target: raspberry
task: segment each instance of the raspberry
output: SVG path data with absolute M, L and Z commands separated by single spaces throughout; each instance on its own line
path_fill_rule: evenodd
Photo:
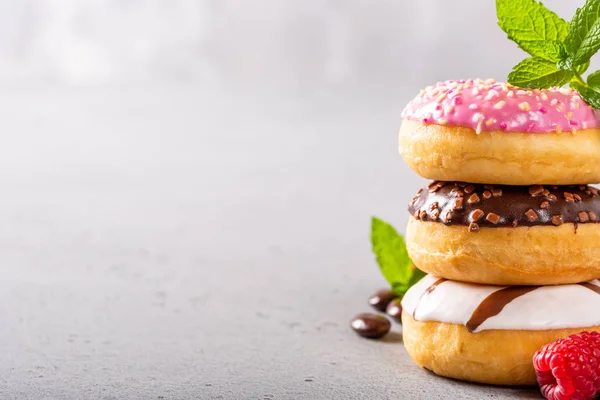
M 534 354 L 533 362 L 541 392 L 546 399 L 553 400 L 585 400 L 592 399 L 600 390 L 600 332 L 583 332 L 572 335 L 567 338 L 558 340 L 545 346 Z

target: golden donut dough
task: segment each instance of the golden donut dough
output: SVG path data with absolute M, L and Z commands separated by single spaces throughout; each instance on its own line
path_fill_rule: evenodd
M 482 226 L 478 232 L 469 232 L 468 227 L 463 225 L 445 225 L 439 222 L 423 221 L 410 217 L 405 236 L 408 253 L 415 266 L 430 274 L 453 280 L 486 284 L 507 285 L 543 285 L 576 283 L 588 281 L 600 277 L 600 224 L 596 223 L 579 224 L 576 231 L 574 223 L 566 223 L 560 226 L 504 227 L 491 228 Z
M 406 163 L 416 172 L 423 177 L 431 180 L 460 181 L 475 183 L 519 185 L 546 184 L 562 185 L 571 184 L 600 183 L 600 128 L 580 130 L 575 134 L 569 132 L 557 133 L 531 133 L 488 131 L 477 134 L 473 129 L 466 127 L 444 126 L 433 124 L 424 124 L 418 121 L 404 119 L 399 134 L 399 150 Z
M 411 357 L 419 366 L 428 369 L 441 376 L 474 382 L 499 385 L 532 385 L 537 383 L 532 360 L 534 353 L 546 344 L 582 331 L 600 331 L 600 326 L 569 329 L 541 330 L 486 330 L 476 333 L 471 333 L 462 325 L 430 321 L 426 322 L 416 321 L 407 313 L 402 313 L 404 346 Z

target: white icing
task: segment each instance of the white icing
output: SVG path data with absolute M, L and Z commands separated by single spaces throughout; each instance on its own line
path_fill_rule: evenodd
M 498 315 L 488 318 L 474 332 L 493 329 L 518 330 L 538 330 L 587 327 L 600 325 L 600 294 L 577 283 L 568 285 L 542 286 L 513 300 Z M 423 293 L 440 278 L 428 275 L 407 291 L 402 301 L 403 310 L 419 321 L 434 321 L 465 325 L 481 302 L 492 293 L 508 286 L 479 285 L 446 280 L 437 286 L 431 293 Z M 589 282 L 600 287 L 600 280 L 597 279 Z

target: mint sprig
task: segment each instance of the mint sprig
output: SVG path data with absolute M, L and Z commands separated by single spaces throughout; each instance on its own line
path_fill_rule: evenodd
M 421 279 L 426 274 L 414 267 L 409 257 L 403 237 L 395 230 L 393 226 L 376 217 L 372 217 L 371 237 L 372 247 L 374 253 L 378 264 L 383 275 L 390 285 L 393 291 L 399 296 L 403 296 L 409 288 Z
M 564 42 L 568 35 L 569 24 L 547 8 L 541 3 L 534 1 L 503 1 L 499 0 L 495 3 L 499 20 L 499 26 L 507 33 L 509 38 L 515 42 L 525 51 L 533 56 L 556 62 L 562 59 L 566 54 Z
M 583 7 L 578 8 L 569 26 L 569 31 L 565 43 L 570 56 L 568 58 L 568 63 L 575 66 L 585 63 L 600 49 L 600 1 L 596 0 L 588 0 Z
M 521 87 L 548 87 L 561 86 L 569 82 L 573 75 L 572 71 L 559 69 L 555 63 L 536 57 L 527 58 L 514 67 L 512 72 L 509 74 L 508 79 L 511 84 Z
M 587 70 L 591 58 L 600 48 L 600 0 L 587 0 L 583 7 L 579 8 L 570 22 L 566 22 L 539 2 L 535 0 L 496 0 L 496 8 L 499 25 L 518 46 L 532 56 L 522 61 L 514 67 L 508 78 L 508 83 L 525 88 L 548 88 L 568 84 L 580 93 L 583 99 L 594 108 L 600 108 L 600 70 L 590 74 L 586 82 L 581 75 Z

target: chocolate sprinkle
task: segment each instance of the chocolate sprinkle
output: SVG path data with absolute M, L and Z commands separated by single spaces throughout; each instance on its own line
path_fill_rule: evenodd
M 477 223 L 473 222 L 469 224 L 469 231 L 474 232 L 478 232 L 479 230 L 479 225 Z
M 410 215 L 418 215 L 422 221 L 436 221 L 449 225 L 461 225 L 468 226 L 470 231 L 476 232 L 482 227 L 504 227 L 550 225 L 560 225 L 564 223 L 593 223 L 600 222 L 600 197 L 597 189 L 584 185 L 582 190 L 577 186 L 555 186 L 545 185 L 540 193 L 538 187 L 497 185 L 493 187 L 488 186 L 493 196 L 487 199 L 483 194 L 487 189 L 481 184 L 467 184 L 459 182 L 446 182 L 435 193 L 424 189 L 417 197 L 417 201 L 409 206 Z M 462 186 L 469 191 L 468 200 L 459 196 L 458 191 Z M 430 187 L 441 186 L 435 182 Z M 494 193 L 500 193 L 503 197 L 495 196 Z M 532 192 L 538 194 L 533 197 Z
M 564 198 L 565 198 L 567 202 L 575 202 L 573 194 L 568 192 L 564 192 Z
M 544 188 L 540 185 L 534 185 L 536 186 L 532 186 L 529 188 L 529 192 L 532 196 L 536 196 L 540 194 L 544 191 Z
M 500 216 L 494 213 L 490 213 L 486 216 L 486 220 L 494 224 L 496 224 L 499 222 L 500 218 Z
M 535 221 L 539 218 L 536 213 L 533 209 L 529 209 L 525 214 L 530 222 L 534 222 Z
M 471 214 L 471 218 L 473 222 L 477 222 L 480 218 L 484 216 L 485 213 L 480 209 L 475 209 Z
M 474 204 L 479 202 L 480 200 L 479 196 L 475 193 L 474 193 L 469 197 L 468 202 L 470 204 Z

